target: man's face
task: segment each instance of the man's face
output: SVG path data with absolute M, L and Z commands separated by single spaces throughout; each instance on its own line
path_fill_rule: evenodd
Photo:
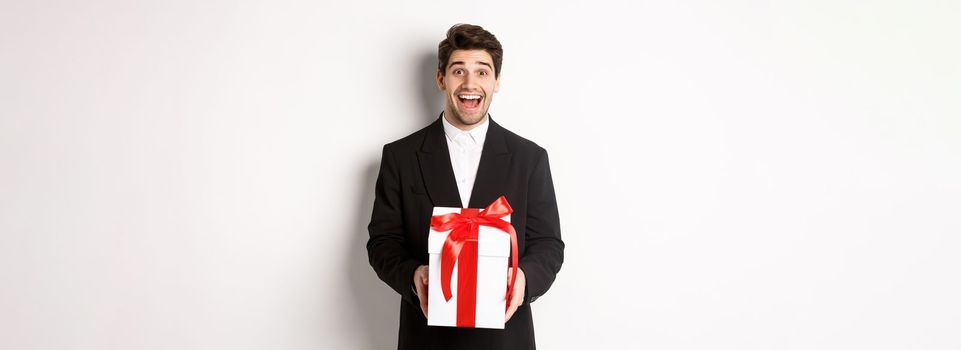
M 499 79 L 495 78 L 493 60 L 491 56 L 484 50 L 456 50 L 451 53 L 446 70 L 446 74 L 437 71 L 436 78 L 439 89 L 445 92 L 446 96 L 445 114 L 449 116 L 448 120 L 456 126 L 470 128 L 483 120 L 487 113 L 494 93 L 499 90 Z

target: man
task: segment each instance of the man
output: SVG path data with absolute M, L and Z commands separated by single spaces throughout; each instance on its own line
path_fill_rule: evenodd
M 549 289 L 562 264 L 564 244 L 561 239 L 558 214 L 547 154 L 543 148 L 505 129 L 490 118 L 488 111 L 494 93 L 498 91 L 503 50 L 493 35 L 479 26 L 461 24 L 451 27 L 438 49 L 437 87 L 446 94 L 445 109 L 437 121 L 406 137 L 384 146 L 367 244 L 370 264 L 381 279 L 402 296 L 398 348 L 450 350 L 467 349 L 535 349 L 534 332 L 530 304 Z M 513 209 L 511 221 L 518 235 L 519 267 L 513 293 L 508 299 L 504 330 L 427 326 L 427 245 L 430 220 L 434 206 L 484 208 L 501 195 L 505 196 Z

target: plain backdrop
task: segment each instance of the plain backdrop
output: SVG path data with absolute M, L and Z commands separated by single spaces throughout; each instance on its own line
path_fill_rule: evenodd
M 497 122 L 549 150 L 566 246 L 564 266 L 550 291 L 532 305 L 538 346 L 547 349 L 961 349 L 961 83 L 961 3 L 954 1 L 735 1 L 445 2 L 175 0 L 171 1 L 2 1 L 0 16 L 0 349 L 388 349 L 396 347 L 400 298 L 371 271 L 364 246 L 381 146 L 435 121 L 444 101 L 433 83 L 437 44 L 453 23 L 477 23 L 497 34 L 505 49 L 501 88 L 490 111 Z

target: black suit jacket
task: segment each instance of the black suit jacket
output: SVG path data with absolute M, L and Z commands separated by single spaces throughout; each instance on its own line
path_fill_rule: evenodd
M 427 240 L 433 207 L 462 207 L 452 168 L 442 123 L 439 117 L 434 123 L 406 137 L 384 146 L 380 169 L 375 188 L 375 199 L 367 245 L 369 261 L 379 278 L 401 295 L 400 320 L 398 348 L 424 350 L 493 349 L 536 349 L 530 304 L 549 289 L 562 265 L 564 244 L 561 238 L 558 213 L 547 153 L 543 148 L 505 129 L 491 119 L 480 160 L 478 171 L 469 204 L 473 208 L 483 208 L 504 194 L 514 211 L 510 219 L 518 234 L 519 265 L 526 275 L 526 289 L 523 303 L 502 330 L 427 326 L 416 295 L 411 289 L 415 268 L 428 263 Z

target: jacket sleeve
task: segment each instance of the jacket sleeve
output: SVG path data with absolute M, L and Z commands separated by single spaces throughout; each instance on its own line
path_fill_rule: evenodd
M 413 281 L 413 275 L 416 269 L 421 263 L 412 257 L 406 247 L 406 237 L 403 231 L 403 220 L 401 206 L 401 198 L 402 194 L 398 169 L 389 145 L 384 145 L 380 168 L 375 187 L 375 197 L 371 220 L 368 226 L 369 236 L 366 246 L 368 252 L 369 262 L 379 278 L 401 295 L 402 299 L 414 305 L 419 306 L 419 301 L 411 288 Z
M 524 304 L 531 303 L 539 297 L 547 292 L 560 269 L 563 262 L 563 251 L 565 246 L 561 238 L 559 217 L 547 153 L 544 149 L 540 149 L 528 186 L 527 216 L 525 234 L 525 252 L 519 261 L 520 268 L 524 271 L 526 278 L 526 286 Z

